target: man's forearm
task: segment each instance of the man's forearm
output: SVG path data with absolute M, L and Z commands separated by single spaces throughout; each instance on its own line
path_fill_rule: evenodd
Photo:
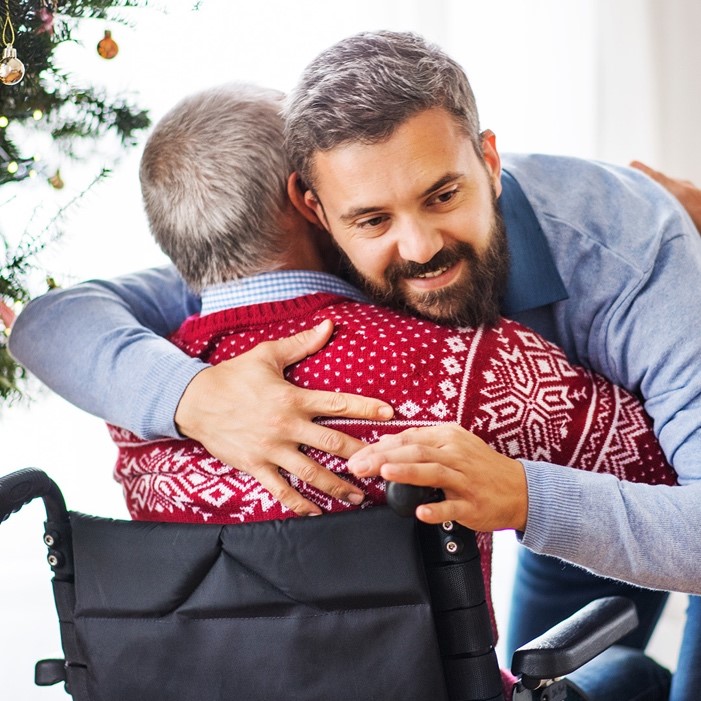
M 96 281 L 52 292 L 31 302 L 16 321 L 10 339 L 10 351 L 19 362 L 57 393 L 83 409 L 146 438 L 178 435 L 173 418 L 180 397 L 192 378 L 206 365 L 185 355 L 163 337 L 179 325 L 185 317 L 198 309 L 198 299 L 189 293 L 172 268 L 160 268 L 108 281 Z
M 682 486 L 647 485 L 620 481 L 611 475 L 589 472 L 542 463 L 524 461 L 528 483 L 529 515 L 522 542 L 535 552 L 558 557 L 602 575 L 657 589 L 665 589 L 701 594 L 701 510 L 697 507 L 701 500 L 701 484 Z

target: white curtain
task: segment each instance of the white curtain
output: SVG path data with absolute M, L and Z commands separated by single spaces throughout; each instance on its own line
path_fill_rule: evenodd
M 591 38 L 596 42 L 597 73 L 595 98 L 597 105 L 597 156 L 609 160 L 624 162 L 638 156 L 670 174 L 686 177 L 701 185 L 701 39 L 701 3 L 697 0 L 597 0 L 597 34 Z

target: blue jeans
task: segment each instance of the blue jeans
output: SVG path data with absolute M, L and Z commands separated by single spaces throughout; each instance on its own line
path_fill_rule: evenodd
M 556 559 L 537 555 L 522 547 L 519 553 L 506 645 L 509 657 L 516 648 L 536 637 L 592 600 L 605 596 L 620 595 L 628 597 L 636 604 L 640 621 L 638 628 L 626 637 L 616 646 L 569 677 L 585 691 L 593 701 L 661 701 L 668 699 L 669 673 L 641 653 L 647 644 L 667 599 L 667 593 L 648 590 L 601 578 Z M 691 697 L 680 697 L 674 701 L 690 701 Z M 701 632 L 701 624 L 695 629 Z M 695 651 L 701 651 L 701 643 Z
M 677 669 L 672 680 L 672 689 L 670 695 L 670 701 L 696 701 L 701 698 L 701 596 L 690 596 L 687 611 L 687 617 L 681 646 L 677 663 Z
M 613 646 L 593 660 L 566 677 L 576 684 L 586 695 L 587 701 L 667 701 L 670 689 L 671 673 L 639 650 L 622 646 Z

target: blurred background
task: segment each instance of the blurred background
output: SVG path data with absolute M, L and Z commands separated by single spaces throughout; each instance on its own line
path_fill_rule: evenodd
M 634 158 L 701 185 L 701 89 L 698 77 L 701 64 L 701 4 L 696 0 L 383 0 L 355 0 L 349 3 L 309 0 L 238 3 L 231 0 L 171 1 L 155 6 L 123 9 L 128 25 L 98 19 L 82 20 L 72 41 L 56 49 L 56 60 L 77 83 L 104 87 L 111 93 L 129 94 L 156 121 L 185 94 L 229 80 L 246 80 L 288 91 L 305 65 L 321 50 L 341 38 L 362 30 L 388 29 L 417 31 L 442 46 L 465 67 L 480 106 L 482 127 L 494 130 L 500 151 L 559 153 L 626 164 Z M 65 212 L 60 239 L 48 245 L 38 260 L 36 294 L 44 290 L 46 273 L 63 287 L 90 277 L 106 277 L 165 262 L 150 238 L 140 200 L 137 168 L 146 129 L 131 150 L 107 135 L 79 164 L 66 159 L 46 164 L 41 176 L 0 191 L 0 229 L 11 243 L 39 218 L 48 219 L 81 194 L 103 166 L 113 171 Z M 45 389 L 29 383 L 29 399 L 0 406 L 0 475 L 29 465 L 43 468 L 58 482 L 71 509 L 104 516 L 126 517 L 120 490 L 110 475 L 116 452 L 101 421 L 79 411 Z M 32 504 L 0 527 L 0 670 L 5 698 L 31 700 L 67 698 L 62 688 L 40 689 L 33 687 L 33 665 L 38 658 L 61 655 L 42 537 L 42 505 Z M 651 647 L 652 655 L 673 668 L 686 597 L 674 595 Z M 508 614 L 508 592 L 516 547 L 512 533 L 498 536 L 495 551 L 495 590 L 500 621 Z M 107 61 L 94 48 L 109 29 L 120 52 Z M 64 185 L 60 190 L 46 180 L 58 171 Z

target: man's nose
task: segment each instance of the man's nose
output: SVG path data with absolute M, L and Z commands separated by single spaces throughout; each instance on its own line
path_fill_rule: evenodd
M 443 247 L 443 238 L 440 233 L 432 227 L 422 225 L 420 221 L 412 220 L 406 220 L 397 229 L 397 246 L 400 257 L 404 260 L 421 264 L 428 263 Z

